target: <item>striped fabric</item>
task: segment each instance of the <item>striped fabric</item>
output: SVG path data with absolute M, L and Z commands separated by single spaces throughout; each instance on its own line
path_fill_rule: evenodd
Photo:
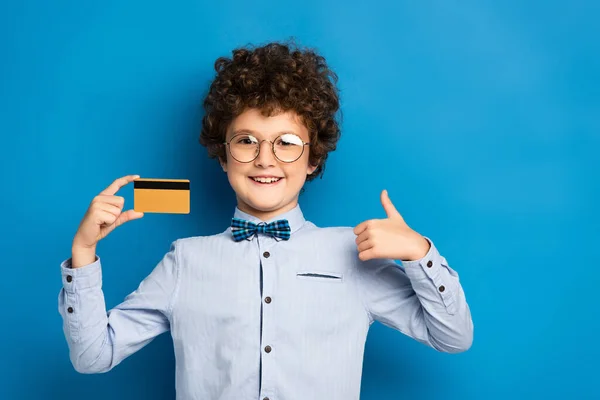
M 287 219 L 283 219 L 274 221 L 270 223 L 263 223 L 257 224 L 253 222 L 237 218 L 232 218 L 231 229 L 235 242 L 250 238 L 257 233 L 262 233 L 277 238 L 289 241 L 291 229 Z
M 359 400 L 366 338 L 374 321 L 396 330 L 381 355 L 386 362 L 392 360 L 399 365 L 410 365 L 406 350 L 410 345 L 403 334 L 439 351 L 456 353 L 468 350 L 473 340 L 473 322 L 459 276 L 427 236 L 431 249 L 422 259 L 402 262 L 401 266 L 391 259 L 359 260 L 353 226 L 319 227 L 305 218 L 299 205 L 291 210 L 264 221 L 237 208 L 220 233 L 208 236 L 187 236 L 172 242 L 171 248 L 138 287 L 113 309 L 106 308 L 102 279 L 105 261 L 96 254 L 96 261 L 80 268 L 71 268 L 71 257 L 61 262 L 61 287 L 57 304 L 73 367 L 80 373 L 104 373 L 114 368 L 166 331 L 174 349 L 176 388 L 172 399 L 251 400 Z M 234 241 L 229 224 L 232 216 L 259 224 L 284 219 L 289 222 L 291 238 L 285 241 L 265 234 L 256 234 L 249 240 Z M 440 358 L 431 377 L 423 377 L 424 384 L 440 382 L 435 374 L 443 374 L 453 362 Z M 383 371 L 399 375 L 387 365 L 367 365 L 372 375 Z M 405 380 L 382 384 L 402 391 Z M 401 398 L 402 393 L 392 393 L 386 398 Z M 417 387 L 408 381 L 410 390 Z

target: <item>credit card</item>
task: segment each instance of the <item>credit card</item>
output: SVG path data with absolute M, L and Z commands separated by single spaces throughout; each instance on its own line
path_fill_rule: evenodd
M 139 212 L 150 213 L 162 213 L 189 214 L 190 210 L 190 181 L 186 179 L 161 179 L 139 178 L 134 180 L 134 210 Z

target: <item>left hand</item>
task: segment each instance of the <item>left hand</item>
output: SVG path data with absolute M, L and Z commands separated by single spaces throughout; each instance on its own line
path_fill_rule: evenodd
M 429 242 L 421 235 L 409 227 L 394 206 L 389 198 L 386 189 L 381 192 L 381 201 L 388 218 L 383 219 L 373 219 L 365 221 L 355 227 L 354 232 L 357 236 L 356 241 L 359 253 L 359 258 L 363 261 L 376 258 L 389 258 L 404 261 L 408 261 L 417 260 L 425 256 L 429 250 L 430 246 Z

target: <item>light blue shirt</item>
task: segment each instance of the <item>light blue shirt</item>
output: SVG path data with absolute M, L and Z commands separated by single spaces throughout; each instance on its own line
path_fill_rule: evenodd
M 107 312 L 102 291 L 101 259 L 77 269 L 70 268 L 71 258 L 61 263 L 63 288 L 59 292 L 58 304 L 73 366 L 80 373 L 105 373 L 163 333 L 170 330 L 175 351 L 177 400 L 230 400 L 254 399 L 285 400 L 348 400 L 359 399 L 364 347 L 370 325 L 376 320 L 442 352 L 457 353 L 469 349 L 473 339 L 473 321 L 458 276 L 427 236 L 432 248 L 421 260 L 402 262 L 402 266 L 389 259 L 361 261 L 358 256 L 353 229 L 348 227 L 320 228 L 305 219 L 299 205 L 272 220 L 288 218 L 292 236 L 286 241 L 261 234 L 239 242 L 233 240 L 230 228 L 219 234 L 178 239 L 171 244 L 170 249 L 135 291 L 127 296 L 122 303 Z M 235 208 L 234 216 L 256 222 L 260 220 Z

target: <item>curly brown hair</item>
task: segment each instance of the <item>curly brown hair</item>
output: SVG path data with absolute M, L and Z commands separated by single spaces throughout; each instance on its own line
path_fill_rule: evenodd
M 311 142 L 309 160 L 311 165 L 318 166 L 314 172 L 305 179 L 309 181 L 323 174 L 328 153 L 335 150 L 341 134 L 340 127 L 341 116 L 339 94 L 336 85 L 338 77 L 328 66 L 324 58 L 312 49 L 302 49 L 292 41 L 286 42 L 272 42 L 260 47 L 248 46 L 234 49 L 232 58 L 220 57 L 215 61 L 214 68 L 217 73 L 203 102 L 205 114 L 202 121 L 202 129 L 199 140 L 202 145 L 207 147 L 209 157 L 218 159 L 222 162 L 226 162 L 225 146 L 223 144 L 229 124 L 248 108 L 258 108 L 265 117 L 291 110 L 297 114 L 308 130 Z

